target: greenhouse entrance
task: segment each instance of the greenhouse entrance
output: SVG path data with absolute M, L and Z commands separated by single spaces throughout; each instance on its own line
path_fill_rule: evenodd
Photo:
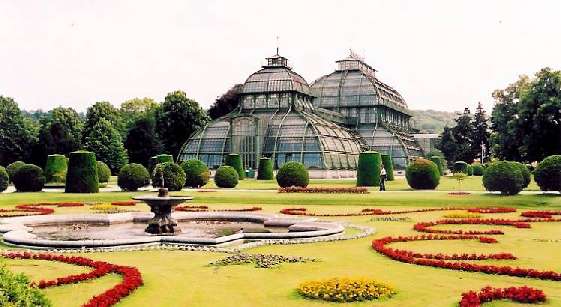
M 243 116 L 241 117 L 236 117 L 232 119 L 232 128 L 230 152 L 240 154 L 245 169 L 256 169 L 259 155 L 261 150 L 260 141 L 260 134 L 258 133 L 259 119 L 252 116 Z

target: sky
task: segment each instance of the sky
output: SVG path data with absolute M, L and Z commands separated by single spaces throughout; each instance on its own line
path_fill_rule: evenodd
M 493 107 L 492 92 L 513 82 L 522 74 L 532 75 L 545 66 L 561 70 L 561 0 L 518 1 L 514 0 L 438 0 L 300 1 L 285 0 L 279 1 L 197 1 L 175 0 L 164 1 L 74 0 L 61 1 L 1 0 L 0 5 L 0 95 L 12 97 L 26 110 L 48 110 L 58 106 L 70 106 L 81 112 L 96 101 L 109 101 L 118 107 L 125 100 L 137 97 L 151 97 L 161 102 L 167 93 L 179 89 L 206 108 L 234 84 L 241 83 L 264 64 L 265 57 L 273 55 L 278 45 L 281 55 L 288 58 L 292 67 L 310 83 L 335 69 L 335 61 L 347 56 L 351 48 L 377 70 L 377 77 L 400 92 L 411 109 L 461 110 L 466 106 L 474 108 L 479 100 L 489 110 Z

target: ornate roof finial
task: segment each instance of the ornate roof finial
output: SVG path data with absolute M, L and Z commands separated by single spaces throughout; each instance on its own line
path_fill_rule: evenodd
M 276 39 L 276 46 L 277 44 L 276 51 L 276 55 L 279 55 L 279 37 L 277 34 Z
M 365 62 L 364 61 L 364 57 L 363 57 L 359 55 L 354 51 L 351 49 L 349 49 L 350 53 L 350 58 L 351 58 Z

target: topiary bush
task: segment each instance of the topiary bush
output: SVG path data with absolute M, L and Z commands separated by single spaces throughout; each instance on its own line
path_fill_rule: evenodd
M 431 161 L 435 163 L 436 164 L 439 171 L 439 173 L 442 177 L 444 174 L 444 160 L 439 156 L 432 156 L 428 159 Z
M 276 175 L 276 180 L 280 187 L 284 188 L 293 186 L 300 187 L 306 187 L 309 183 L 309 175 L 307 170 L 303 164 L 299 162 L 294 161 L 290 161 L 281 166 Z
M 478 163 L 474 163 L 473 165 L 472 163 L 472 172 L 473 176 L 483 176 L 484 170 L 484 166 L 482 164 Z
M 242 160 L 239 154 L 230 154 L 225 157 L 225 161 L 224 163 L 225 165 L 233 167 L 237 172 L 240 180 L 243 180 L 245 177 L 245 171 L 243 165 Z
M 234 188 L 238 183 L 238 173 L 233 167 L 229 166 L 220 166 L 217 170 L 215 174 L 214 179 L 216 186 L 217 186 L 221 188 Z
M 65 155 L 56 154 L 48 155 L 45 166 L 44 173 L 47 182 L 53 182 L 60 183 L 65 182 L 67 170 L 67 161 Z
M 534 179 L 542 191 L 561 191 L 561 155 L 552 155 L 547 157 L 539 163 L 534 172 Z
M 7 172 L 9 177 L 10 182 L 12 182 L 12 179 L 19 168 L 26 164 L 25 162 L 21 161 L 15 161 L 7 166 L 6 169 Z
M 164 188 L 166 188 L 170 191 L 180 191 L 185 184 L 186 176 L 184 171 L 181 166 L 175 163 L 171 162 L 166 162 L 157 164 L 153 171 L 152 176 L 152 185 L 155 187 L 161 187 L 162 185 L 161 179 L 163 175 L 164 183 Z
M 504 195 L 514 195 L 519 193 L 523 189 L 524 183 L 524 179 L 521 170 L 514 164 L 510 161 L 498 161 L 490 164 L 485 171 L 482 179 L 484 187 L 489 191 L 500 191 Z
M 186 175 L 185 186 L 188 187 L 198 188 L 203 186 L 207 184 L 210 177 L 210 173 L 208 168 L 206 164 L 202 161 L 195 159 L 191 159 L 193 160 L 184 161 L 180 164 Z
M 384 167 L 387 175 L 386 178 L 388 181 L 392 181 L 394 180 L 393 167 L 393 162 L 392 157 L 388 154 L 381 154 L 381 160 Z
M 46 181 L 43 171 L 40 167 L 32 164 L 25 164 L 18 169 L 14 176 L 12 180 L 17 191 L 20 192 L 34 192 L 41 191 Z
M 382 162 L 380 153 L 374 151 L 360 152 L 357 170 L 357 186 L 380 186 L 380 174 Z
M 4 266 L 0 266 L 0 290 L 0 306 L 11 307 L 21 306 L 23 307 L 27 306 L 40 307 L 48 307 L 52 306 L 51 302 L 46 297 L 36 286 L 32 286 L 30 282 L 26 276 L 22 274 L 15 274 L 6 269 Z
M 463 174 L 469 175 L 468 172 L 469 172 L 467 163 L 463 161 L 456 161 L 453 166 L 453 172 L 457 173 L 458 172 L 465 173 Z
M 157 155 L 150 158 L 150 162 L 149 169 L 150 167 L 150 172 L 152 172 L 156 165 L 161 163 L 170 162 L 174 163 L 173 157 L 172 155 L 166 154 L 159 154 L 161 155 Z
M 520 170 L 523 180 L 523 189 L 527 187 L 530 184 L 531 180 L 531 174 L 528 168 L 523 164 L 519 162 L 513 161 L 511 161 L 514 167 L 518 168 Z
M 435 189 L 439 185 L 440 175 L 437 165 L 433 162 L 429 160 L 422 158 L 418 158 L 408 165 L 406 169 L 406 178 L 408 183 L 411 188 L 416 189 Z
M 1 166 L 0 167 L 0 192 L 2 192 L 6 190 L 9 184 L 9 176 L 5 168 Z
M 473 168 L 472 166 L 468 164 L 467 167 L 467 175 L 469 176 L 473 176 Z
M 67 170 L 65 193 L 95 193 L 99 192 L 99 185 L 97 169 L 97 163 L 95 155 L 93 152 L 85 151 L 77 151 L 69 153 L 68 172 Z
M 271 180 L 274 178 L 273 169 L 273 163 L 271 159 L 270 158 L 262 157 L 264 158 L 260 158 L 258 168 L 257 180 Z
M 150 175 L 147 169 L 143 165 L 135 163 L 131 163 L 126 165 L 122 167 L 118 174 L 117 183 L 120 188 L 125 191 L 136 191 L 140 188 L 146 186 L 150 184 Z
M 100 183 L 104 182 L 102 183 L 108 182 L 111 176 L 111 171 L 108 165 L 101 161 L 96 161 L 97 165 L 98 179 Z

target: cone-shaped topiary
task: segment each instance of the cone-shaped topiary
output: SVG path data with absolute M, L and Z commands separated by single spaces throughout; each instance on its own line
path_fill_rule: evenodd
M 437 156 L 431 156 L 430 159 L 433 162 L 437 165 L 439 172 L 439 173 L 442 177 L 444 174 L 444 162 L 442 158 L 443 157 Z
M 514 195 L 519 193 L 523 189 L 524 183 L 524 178 L 520 168 L 510 161 L 499 161 L 490 164 L 486 169 L 482 178 L 484 187 L 489 191 L 499 191 L 505 195 Z
M 102 183 L 108 182 L 111 176 L 111 171 L 108 165 L 101 161 L 97 161 L 96 164 L 97 162 L 98 179 L 100 183 L 104 182 Z
M 393 168 L 393 162 L 392 157 L 388 154 L 381 154 L 381 158 L 383 166 L 386 171 L 386 180 L 391 181 L 395 180 L 394 179 Z
M 9 176 L 5 168 L 1 166 L 0 167 L 0 192 L 2 192 L 6 190 L 9 184 Z
M 243 180 L 245 177 L 245 171 L 244 169 L 242 160 L 240 155 L 238 154 L 230 154 L 225 157 L 225 161 L 224 163 L 225 165 L 233 167 L 237 172 L 239 177 L 239 180 Z
M 257 179 L 260 180 L 271 180 L 274 178 L 273 169 L 273 164 L 271 159 L 270 158 L 262 157 L 259 161 Z
M 453 172 L 455 173 L 459 173 L 459 172 L 469 175 L 468 172 L 469 172 L 467 163 L 463 161 L 456 161 L 453 166 Z
M 406 169 L 406 178 L 408 183 L 411 188 L 416 189 L 434 189 L 438 186 L 440 178 L 440 174 L 437 165 L 433 162 L 429 160 L 422 158 L 418 158 L 408 165 Z
M 278 171 L 276 177 L 277 182 L 281 188 L 296 186 L 294 187 L 306 187 L 309 183 L 309 175 L 307 170 L 303 164 L 299 162 L 294 161 L 290 161 L 282 165 Z
M 84 151 L 76 151 L 69 154 L 68 170 L 67 172 L 65 193 L 95 193 L 99 192 L 99 188 L 98 179 L 96 158 L 94 152 Z
M 360 152 L 357 171 L 357 186 L 380 186 L 380 176 L 381 166 L 382 162 L 380 153 L 374 151 Z
M 185 173 L 181 166 L 175 163 L 171 162 L 165 162 L 163 163 L 157 164 L 153 171 L 152 178 L 152 185 L 155 187 L 161 187 L 162 183 L 161 180 L 163 175 L 164 183 L 164 188 L 168 188 L 169 191 L 179 191 L 184 187 L 186 178 Z
M 226 166 L 220 166 L 217 170 L 215 174 L 214 179 L 216 186 L 217 186 L 221 188 L 234 188 L 238 183 L 238 173 L 233 167 L 224 165 Z
M 473 175 L 474 176 L 482 176 L 484 171 L 484 166 L 482 164 L 478 163 L 474 163 L 473 165 L 472 163 Z
M 207 184 L 210 177 L 210 173 L 208 168 L 206 164 L 202 161 L 195 159 L 190 160 L 181 162 L 180 164 L 184 171 L 186 176 L 185 186 L 188 187 L 198 188 L 203 186 Z
M 43 174 L 43 170 L 39 167 L 35 165 L 31 164 L 25 164 L 18 169 L 13 178 L 13 182 L 15 187 L 18 192 L 34 192 L 41 191 L 46 181 L 46 180 Z
M 56 182 L 58 183 L 65 182 L 67 170 L 67 161 L 65 155 L 56 154 L 48 155 L 47 160 L 45 166 L 44 174 L 46 178 L 47 182 Z
M 561 191 L 561 155 L 552 155 L 547 157 L 539 163 L 534 172 L 534 179 L 542 191 Z
M 117 184 L 120 188 L 125 191 L 136 191 L 140 188 L 149 185 L 150 181 L 150 176 L 147 169 L 143 165 L 135 163 L 131 163 L 126 165 L 119 171 Z
M 10 182 L 12 182 L 12 179 L 19 168 L 26 164 L 25 162 L 21 161 L 15 161 L 7 166 L 6 169 L 7 172 L 9 177 Z

